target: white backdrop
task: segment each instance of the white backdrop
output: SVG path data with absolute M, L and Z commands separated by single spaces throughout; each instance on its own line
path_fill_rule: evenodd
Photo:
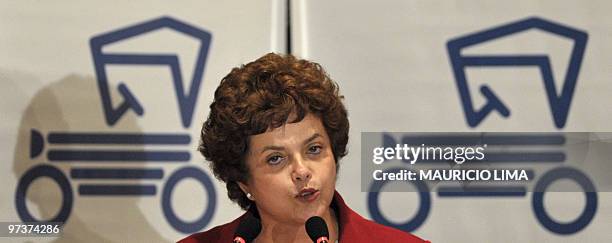
M 201 124 L 207 116 L 214 89 L 231 68 L 252 60 L 267 52 L 281 52 L 285 50 L 286 33 L 285 1 L 184 1 L 180 3 L 165 1 L 105 1 L 96 3 L 77 1 L 48 2 L 32 1 L 2 1 L 0 9 L 0 73 L 2 101 L 0 107 L 1 158 L 0 221 L 5 222 L 21 221 L 16 208 L 15 196 L 18 181 L 32 168 L 39 165 L 48 165 L 60 169 L 69 182 L 73 197 L 71 209 L 62 238 L 0 238 L 0 242 L 167 242 L 176 240 L 188 235 L 174 228 L 162 211 L 162 193 L 171 175 L 179 169 L 194 166 L 201 169 L 214 182 L 215 208 L 211 218 L 206 222 L 206 228 L 224 223 L 241 214 L 241 210 L 227 199 L 224 185 L 217 183 L 200 154 L 196 151 Z M 90 41 L 93 37 L 108 34 L 113 38 L 120 36 L 116 31 L 130 26 L 155 22 L 161 24 L 160 28 L 104 45 L 101 50 L 104 54 L 149 55 L 176 56 L 182 77 L 184 94 L 189 93 L 199 48 L 209 45 L 200 85 L 195 95 L 196 99 L 191 125 L 184 127 L 181 118 L 169 65 L 126 65 L 110 64 L 105 67 L 112 106 L 115 110 L 124 99 L 118 91 L 118 85 L 123 82 L 143 107 L 144 114 L 140 117 L 130 108 L 113 124 L 106 123 Z M 191 137 L 190 142 L 180 145 L 126 145 L 58 144 L 51 141 L 45 136 L 52 132 L 68 134 L 80 133 L 185 134 Z M 82 162 L 51 161 L 47 153 L 53 150 L 90 150 L 169 151 L 187 151 L 191 158 L 185 163 L 140 161 L 96 161 Z M 181 221 L 189 223 L 199 219 L 205 210 L 211 206 L 205 188 L 193 178 L 186 178 L 175 185 L 170 201 L 174 213 Z M 53 180 L 44 176 L 33 181 L 27 190 L 26 201 L 28 212 L 36 219 L 50 220 L 55 216 L 67 199 Z M 84 169 L 99 168 L 162 169 L 162 179 L 77 179 L 71 173 L 75 168 Z M 137 196 L 93 196 L 80 193 L 81 185 L 120 184 L 155 186 L 155 195 Z M 31 133 L 33 129 L 41 133 L 45 140 L 42 154 L 31 158 Z M 202 45 L 197 37 L 180 32 L 191 28 L 210 34 L 211 41 Z M 137 27 L 137 31 L 144 31 L 146 27 Z M 178 23 L 178 29 L 170 27 Z
M 360 193 L 360 184 L 354 175 L 360 175 L 360 132 L 407 132 L 510 131 L 521 132 L 594 131 L 607 132 L 611 130 L 612 111 L 612 85 L 607 81 L 612 77 L 611 22 L 607 9 L 612 7 L 607 1 L 399 1 L 333 1 L 305 0 L 292 3 L 293 51 L 296 55 L 321 63 L 339 84 L 347 102 L 351 124 L 350 154 L 342 162 L 338 187 L 352 207 L 364 215 L 372 217 L 367 202 L 367 193 Z M 497 112 L 492 112 L 476 126 L 470 126 L 466 120 L 447 48 L 447 42 L 459 37 L 533 17 L 556 23 L 586 32 L 589 38 L 565 126 L 559 127 L 555 125 L 545 93 L 541 75 L 537 67 L 511 67 L 467 68 L 468 83 L 476 111 L 487 102 L 477 88 L 486 83 L 510 109 L 510 116 L 504 118 Z M 413 233 L 432 242 L 602 242 L 612 240 L 612 234 L 607 230 L 612 222 L 612 192 L 598 193 L 599 204 L 595 215 L 589 225 L 573 234 L 561 235 L 549 231 L 538 222 L 531 205 L 532 194 L 519 198 L 441 198 L 431 192 L 431 208 L 425 222 Z M 560 93 L 573 44 L 572 40 L 540 30 L 531 29 L 463 49 L 461 55 L 545 55 L 549 57 L 557 92 Z M 416 193 L 382 193 L 379 199 L 379 206 L 386 220 L 399 224 L 415 217 L 420 200 Z M 585 206 L 585 193 L 559 193 L 545 193 L 545 208 L 552 218 L 563 224 L 578 218 Z
M 179 181 L 169 198 L 170 208 L 182 223 L 192 226 L 213 203 L 215 212 L 206 219 L 204 229 L 227 222 L 241 214 L 241 210 L 227 199 L 224 185 L 217 183 L 196 149 L 201 122 L 206 118 L 214 90 L 231 68 L 250 61 L 268 52 L 285 52 L 288 43 L 295 55 L 321 63 L 336 82 L 345 96 L 351 124 L 349 154 L 342 162 L 337 188 L 351 207 L 362 215 L 371 218 L 366 193 L 360 190 L 360 133 L 366 131 L 422 132 L 427 131 L 611 131 L 612 86 L 607 82 L 612 76 L 612 30 L 608 13 L 611 5 L 604 1 L 529 1 L 501 2 L 479 1 L 329 1 L 313 0 L 291 1 L 291 44 L 286 41 L 287 2 L 278 0 L 263 1 L 190 1 L 177 3 L 164 1 L 84 3 L 80 1 L 47 2 L 33 1 L 3 1 L 0 10 L 0 74 L 2 101 L 0 105 L 1 163 L 0 168 L 0 222 L 22 221 L 17 209 L 16 194 L 18 184 L 31 169 L 46 165 L 59 169 L 68 180 L 73 199 L 62 238 L 0 238 L 0 242 L 129 242 L 170 242 L 186 236 L 186 227 L 170 222 L 162 204 L 164 189 L 175 173 L 181 169 L 195 167 L 214 182 L 214 199 L 206 193 L 213 190 L 190 177 Z M 446 45 L 449 40 L 531 17 L 535 17 L 588 33 L 588 40 L 566 122 L 561 128 L 554 123 L 538 69 L 534 67 L 510 68 L 472 68 L 468 70 L 475 108 L 486 102 L 475 87 L 488 84 L 512 111 L 506 119 L 494 111 L 474 127 L 467 124 Z M 612 193 L 598 193 L 599 207 L 588 226 L 573 234 L 561 235 L 549 231 L 538 222 L 531 207 L 531 194 L 521 198 L 454 199 L 440 198 L 432 193 L 431 209 L 425 221 L 412 233 L 435 242 L 603 242 L 612 239 L 609 229 L 612 224 Z M 560 87 L 568 64 L 572 41 L 546 32 L 530 30 L 466 49 L 462 55 L 498 54 L 548 55 L 555 82 Z M 158 59 L 145 59 L 159 64 L 110 64 L 105 66 L 112 108 L 116 110 L 125 99 L 119 88 L 122 82 L 144 108 L 141 117 L 132 106 L 115 122 L 107 122 L 90 42 L 96 36 L 105 36 L 114 42 L 101 48 L 102 54 L 157 55 Z M 49 134 L 83 134 L 119 133 L 141 136 L 147 134 L 178 134 L 191 140 L 181 144 L 65 144 L 49 138 Z M 24 202 L 28 213 L 37 219 L 53 219 L 66 202 L 66 196 L 51 178 L 43 176 L 30 183 Z M 166 163 L 159 161 L 76 160 L 58 159 L 50 155 L 58 151 L 80 151 L 84 150 L 129 151 L 138 153 L 150 151 L 186 151 L 190 156 L 181 163 Z M 188 93 L 197 61 L 197 55 L 203 46 L 208 46 L 201 81 L 195 100 L 193 116 L 187 126 L 181 116 L 169 66 L 167 56 L 175 56 L 183 82 L 183 93 Z M 415 215 L 420 201 L 416 193 L 383 193 L 379 200 L 383 216 L 393 222 L 405 221 Z M 545 201 L 550 214 L 559 221 L 569 222 L 581 213 L 585 200 L 582 193 L 547 193 Z M 125 168 L 161 172 L 162 176 L 140 179 L 108 179 L 79 177 L 76 170 Z M 93 196 L 81 191 L 91 185 L 148 185 L 149 195 L 115 196 Z M 206 44 L 180 30 L 192 33 L 207 33 L 212 38 Z M 134 27 L 143 33 L 119 39 L 126 27 Z M 37 140 L 32 130 L 42 134 L 42 149 L 31 142 Z M 164 27 L 146 32 L 150 23 L 160 24 Z

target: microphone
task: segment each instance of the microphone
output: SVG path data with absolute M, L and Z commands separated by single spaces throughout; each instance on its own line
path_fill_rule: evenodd
M 257 237 L 261 230 L 261 225 L 260 220 L 256 218 L 249 214 L 245 218 L 239 225 L 236 231 L 234 236 L 233 243 L 249 243 L 253 241 Z
M 326 222 L 320 217 L 318 216 L 313 216 L 307 220 L 305 225 L 307 234 L 308 234 L 311 239 L 314 243 L 329 243 L 329 234 Z

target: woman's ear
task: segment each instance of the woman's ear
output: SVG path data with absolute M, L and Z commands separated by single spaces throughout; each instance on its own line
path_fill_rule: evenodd
M 237 182 L 240 188 L 245 194 L 249 193 L 249 190 L 247 185 L 242 182 L 238 181 L 240 182 Z
M 254 196 L 250 193 L 250 190 L 249 190 L 247 185 L 242 182 L 237 182 L 242 191 L 246 194 L 247 198 L 252 201 L 256 201 L 255 200 Z

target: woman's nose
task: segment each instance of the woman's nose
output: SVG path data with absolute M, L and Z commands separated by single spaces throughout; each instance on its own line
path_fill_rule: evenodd
M 296 182 L 305 181 L 309 180 L 312 176 L 312 174 L 310 170 L 306 165 L 307 162 L 302 158 L 301 157 L 297 157 L 294 161 L 293 178 Z

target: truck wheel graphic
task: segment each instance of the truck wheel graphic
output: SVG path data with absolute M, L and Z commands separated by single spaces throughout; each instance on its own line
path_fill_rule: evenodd
M 566 235 L 575 233 L 586 227 L 592 221 L 597 209 L 597 194 L 595 190 L 595 187 L 590 179 L 585 174 L 578 170 L 566 167 L 559 167 L 551 170 L 544 174 L 535 187 L 532 200 L 532 204 L 535 215 L 541 224 L 547 229 L 554 233 Z M 571 179 L 581 186 L 586 195 L 586 205 L 579 217 L 568 223 L 560 223 L 551 218 L 546 211 L 544 205 L 544 194 L 548 186 L 559 179 Z
M 15 197 L 15 203 L 18 214 L 20 218 L 23 222 L 66 222 L 71 212 L 73 201 L 73 193 L 69 182 L 65 175 L 58 169 L 52 166 L 46 165 L 38 165 L 28 170 L 21 178 L 18 184 Z M 27 191 L 32 182 L 41 177 L 48 177 L 55 181 L 60 187 L 63 196 L 60 210 L 52 219 L 46 220 L 39 220 L 34 218 L 27 209 L 26 202 L 26 197 Z
M 410 181 L 417 189 L 420 196 L 420 202 L 417 214 L 411 219 L 402 223 L 394 223 L 386 219 L 381 212 L 378 203 L 381 188 L 390 181 L 385 180 L 383 181 L 374 181 L 371 185 L 368 195 L 368 208 L 373 220 L 381 224 L 399 229 L 406 232 L 412 232 L 422 225 L 426 219 L 429 213 L 431 205 L 431 199 L 428 187 L 423 181 Z M 391 173 L 398 172 L 400 168 L 396 168 L 385 171 Z
M 165 217 L 169 224 L 178 231 L 184 233 L 193 233 L 202 230 L 211 220 L 216 207 L 216 195 L 214 186 L 208 175 L 201 170 L 195 167 L 185 167 L 187 168 L 182 168 L 174 172 L 167 181 L 164 187 L 161 200 L 162 200 L 162 209 Z M 180 181 L 187 178 L 193 178 L 200 182 L 204 187 L 207 193 L 208 205 L 203 214 L 199 218 L 192 222 L 187 222 L 178 218 L 171 207 L 171 198 L 173 190 L 178 183 Z

